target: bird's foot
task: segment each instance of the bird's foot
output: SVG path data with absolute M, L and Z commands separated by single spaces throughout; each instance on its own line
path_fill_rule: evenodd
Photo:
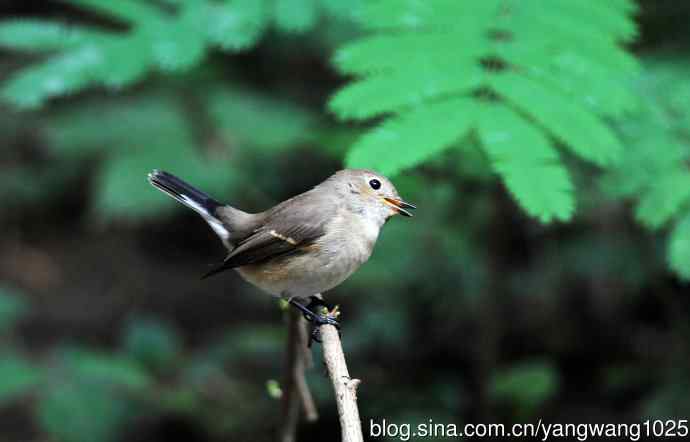
M 311 322 L 313 326 L 310 340 L 308 345 L 310 348 L 313 342 L 322 343 L 320 331 L 320 325 L 333 325 L 338 331 L 339 337 L 341 328 L 340 324 L 337 320 L 341 313 L 338 305 L 329 310 L 325 305 L 321 307 L 322 313 L 316 317 L 319 318 Z
M 308 305 L 306 306 L 292 299 L 289 300 L 289 303 L 302 312 L 305 319 L 312 324 L 313 327 L 309 344 L 310 348 L 313 342 L 321 343 L 319 330 L 321 325 L 332 325 L 340 332 L 341 325 L 337 319 L 340 315 L 339 305 L 331 308 L 319 297 L 312 296 Z

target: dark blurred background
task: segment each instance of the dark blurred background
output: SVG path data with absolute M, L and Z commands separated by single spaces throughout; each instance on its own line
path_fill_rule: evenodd
M 341 167 L 346 149 L 363 129 L 337 122 L 324 111 L 326 100 L 345 80 L 328 63 L 335 47 L 362 31 L 352 21 L 323 18 L 309 33 L 292 33 L 271 28 L 252 49 L 237 54 L 214 50 L 195 68 L 143 75 L 138 83 L 115 92 L 89 89 L 34 110 L 22 110 L 0 103 L 0 418 L 2 441 L 210 441 L 275 439 L 281 418 L 276 382 L 281 380 L 286 316 L 275 301 L 228 272 L 201 282 L 198 277 L 225 256 L 221 244 L 198 216 L 168 200 L 145 182 L 146 172 L 154 167 L 171 170 L 226 202 L 254 212 L 308 189 Z M 636 422 L 645 417 L 687 418 L 690 413 L 690 302 L 687 286 L 666 266 L 663 237 L 636 224 L 629 201 L 603 197 L 594 184 L 596 172 L 582 167 L 577 214 L 572 222 L 543 225 L 525 215 L 490 173 L 481 158 L 471 162 L 457 153 L 448 153 L 393 178 L 403 196 L 420 207 L 415 218 L 390 220 L 370 261 L 354 276 L 327 296 L 343 310 L 343 342 L 352 375 L 363 379 L 358 398 L 366 432 L 369 419 L 399 422 L 530 422 L 540 418 L 555 422 Z M 640 36 L 632 49 L 645 65 L 641 86 L 665 96 L 690 77 L 690 2 L 648 0 L 640 3 Z M 37 1 L 0 1 L 0 18 L 32 17 L 65 20 L 124 32 L 122 24 L 65 3 Z M 300 425 L 299 441 L 338 440 L 337 411 L 317 346 L 314 350 L 317 365 L 307 374 L 322 416 L 317 423 Z M 39 59 L 35 53 L 0 49 L 0 82 Z M 136 55 L 136 47 L 123 49 L 121 66 Z M 690 141 L 686 131 L 676 138 L 687 152 Z

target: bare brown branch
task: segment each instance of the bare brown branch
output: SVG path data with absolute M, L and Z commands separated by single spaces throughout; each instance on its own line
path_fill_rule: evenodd
M 338 412 L 342 433 L 342 442 L 363 442 L 363 437 L 357 402 L 357 388 L 361 381 L 350 377 L 347 367 L 339 333 L 333 325 L 321 325 L 320 332 L 322 341 L 324 361 L 334 388 Z

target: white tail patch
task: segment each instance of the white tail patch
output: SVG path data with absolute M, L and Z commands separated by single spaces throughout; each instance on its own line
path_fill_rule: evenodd
M 227 245 L 230 234 L 221 221 L 210 213 L 202 206 L 187 196 L 182 194 L 180 194 L 181 202 L 200 214 L 213 230 L 220 238 Z

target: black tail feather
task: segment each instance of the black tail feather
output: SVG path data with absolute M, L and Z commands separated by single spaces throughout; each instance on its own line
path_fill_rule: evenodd
M 183 204 L 198 212 L 203 216 L 214 216 L 215 211 L 221 204 L 210 196 L 187 183 L 175 176 L 167 172 L 158 170 L 154 170 L 148 176 L 149 182 L 155 187 L 159 189 Z
M 152 185 L 186 206 L 192 209 L 201 215 L 227 247 L 229 243 L 230 231 L 227 225 L 218 218 L 216 211 L 222 204 L 210 197 L 210 196 L 171 174 L 158 170 L 154 170 L 148 176 L 149 181 Z

